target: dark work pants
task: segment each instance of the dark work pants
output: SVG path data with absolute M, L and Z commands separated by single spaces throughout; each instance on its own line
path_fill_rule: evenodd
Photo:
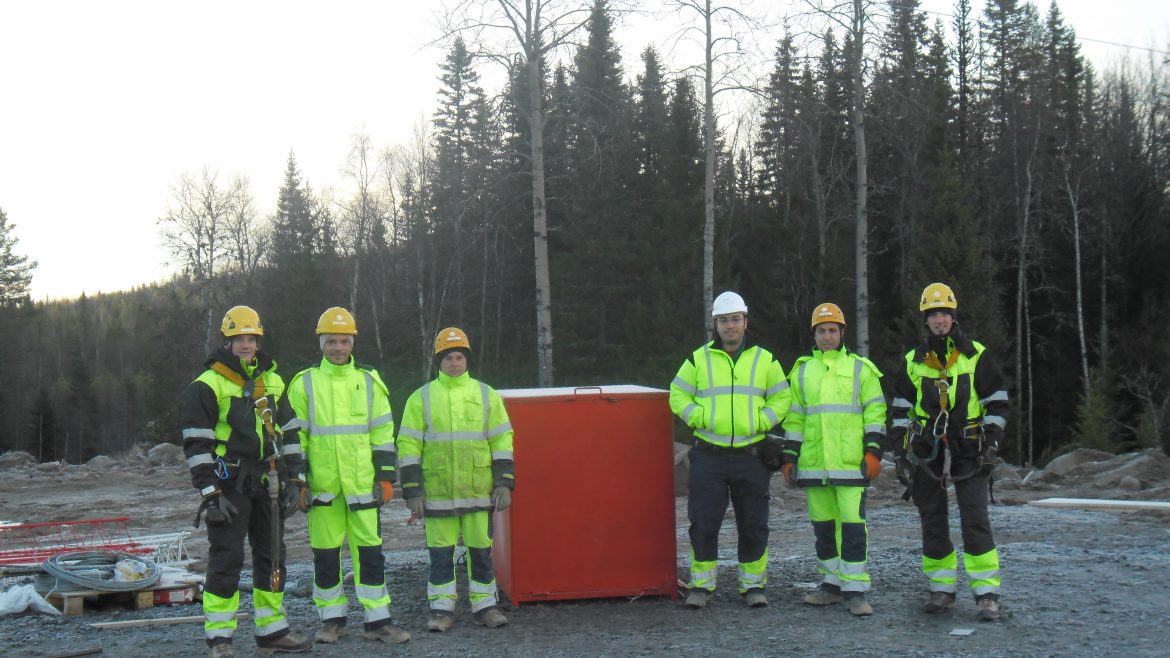
M 723 522 L 729 500 L 734 508 L 738 537 L 738 562 L 745 563 L 757 561 L 765 554 L 768 538 L 769 484 L 770 474 L 757 455 L 746 449 L 727 450 L 718 453 L 692 448 L 689 453 L 690 466 L 688 497 L 689 536 L 696 561 L 716 561 L 718 551 L 718 534 Z
M 948 494 L 939 481 L 922 472 L 924 466 L 920 465 L 913 480 L 912 498 L 919 511 L 922 529 L 922 554 L 931 559 L 942 559 L 955 550 L 950 537 L 948 514 Z M 988 476 L 977 474 L 954 482 L 957 503 L 959 510 L 961 532 L 965 554 L 980 555 L 996 548 L 988 513 Z M 960 477 L 976 469 L 976 462 L 968 459 L 955 459 L 952 464 L 952 473 Z M 942 474 L 943 456 L 940 451 L 939 456 L 929 465 L 936 478 Z
M 205 589 L 219 597 L 230 598 L 236 593 L 244 558 L 244 538 L 248 538 L 252 554 L 253 578 L 255 587 L 269 591 L 272 570 L 271 531 L 271 514 L 270 501 L 266 490 L 251 487 L 244 494 L 233 489 L 222 493 L 239 511 L 232 523 L 207 522 L 209 549 Z M 282 538 L 279 568 L 284 569 L 286 552 Z M 279 529 L 283 536 L 283 519 Z M 283 583 L 279 591 L 283 591 Z

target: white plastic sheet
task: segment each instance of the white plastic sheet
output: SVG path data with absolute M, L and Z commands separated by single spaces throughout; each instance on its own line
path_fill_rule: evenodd
M 37 592 L 32 584 L 14 586 L 4 592 L 0 592 L 0 616 L 19 613 L 29 609 L 46 614 L 61 615 L 59 611 Z

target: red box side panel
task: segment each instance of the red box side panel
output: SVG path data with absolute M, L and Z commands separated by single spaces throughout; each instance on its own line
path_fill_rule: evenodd
M 495 515 L 493 556 L 498 583 L 514 603 L 542 600 L 649 595 L 677 595 L 673 470 L 672 425 L 666 392 L 650 394 L 613 395 L 606 394 L 504 399 L 515 433 L 514 451 L 517 485 L 510 510 Z

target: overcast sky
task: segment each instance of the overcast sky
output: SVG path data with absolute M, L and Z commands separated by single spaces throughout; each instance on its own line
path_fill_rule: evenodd
M 294 152 L 305 179 L 315 189 L 344 186 L 341 171 L 354 133 L 365 132 L 377 148 L 408 142 L 413 128 L 428 118 L 435 104 L 442 47 L 424 47 L 437 36 L 431 1 L 393 0 L 182 2 L 170 1 L 16 0 L 0 2 L 0 205 L 16 228 L 17 251 L 39 262 L 33 278 L 34 299 L 61 298 L 126 289 L 166 277 L 170 271 L 157 227 L 179 175 L 209 166 L 225 179 L 237 173 L 248 177 L 258 212 L 271 215 L 289 152 Z M 1066 0 L 1058 4 L 1080 38 L 1166 49 L 1170 32 L 1170 4 L 1164 0 Z M 628 25 L 619 31 L 627 73 L 636 74 L 641 50 L 654 30 Z M 1084 40 L 1081 47 L 1101 68 L 1124 53 L 1144 63 L 1147 53 Z M 951 12 L 950 0 L 929 0 L 924 6 L 939 15 Z M 1038 0 L 1037 6 L 1046 13 L 1049 0 Z M 800 2 L 776 0 L 777 7 Z M 973 0 L 977 13 L 984 2 Z

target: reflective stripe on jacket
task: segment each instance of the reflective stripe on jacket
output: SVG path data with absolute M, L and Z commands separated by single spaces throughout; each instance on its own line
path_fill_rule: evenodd
M 351 510 L 377 507 L 373 489 L 375 480 L 394 481 L 396 463 L 393 437 L 394 427 L 388 391 L 376 370 L 356 366 L 352 357 L 346 365 L 337 366 L 323 358 L 318 366 L 300 371 L 289 384 L 288 401 L 296 417 L 292 423 L 299 431 L 299 444 L 286 443 L 286 452 L 300 451 L 306 457 L 309 471 L 308 481 L 314 504 L 327 504 L 341 495 Z
M 886 405 L 880 382 L 881 372 L 867 359 L 842 349 L 823 353 L 819 348 L 795 361 L 789 377 L 792 388 L 793 403 L 784 422 L 785 440 L 790 445 L 799 444 L 799 459 L 797 463 L 798 483 L 803 486 L 866 486 L 867 482 L 860 469 L 867 444 L 879 447 L 885 432 Z
M 501 398 L 495 390 L 466 373 L 454 378 L 443 373 L 414 392 L 407 401 L 398 437 L 399 461 L 403 496 L 410 499 L 425 494 L 425 514 L 435 516 L 453 516 L 492 508 L 490 497 L 494 486 L 514 487 L 513 430 Z
M 713 342 L 696 350 L 690 359 L 684 361 L 670 387 L 670 404 L 672 411 L 694 430 L 694 436 L 717 446 L 728 447 L 746 446 L 762 440 L 766 432 L 781 422 L 789 410 L 790 392 L 782 367 L 769 351 L 757 345 L 746 347 L 734 362 L 729 354 L 715 347 Z

